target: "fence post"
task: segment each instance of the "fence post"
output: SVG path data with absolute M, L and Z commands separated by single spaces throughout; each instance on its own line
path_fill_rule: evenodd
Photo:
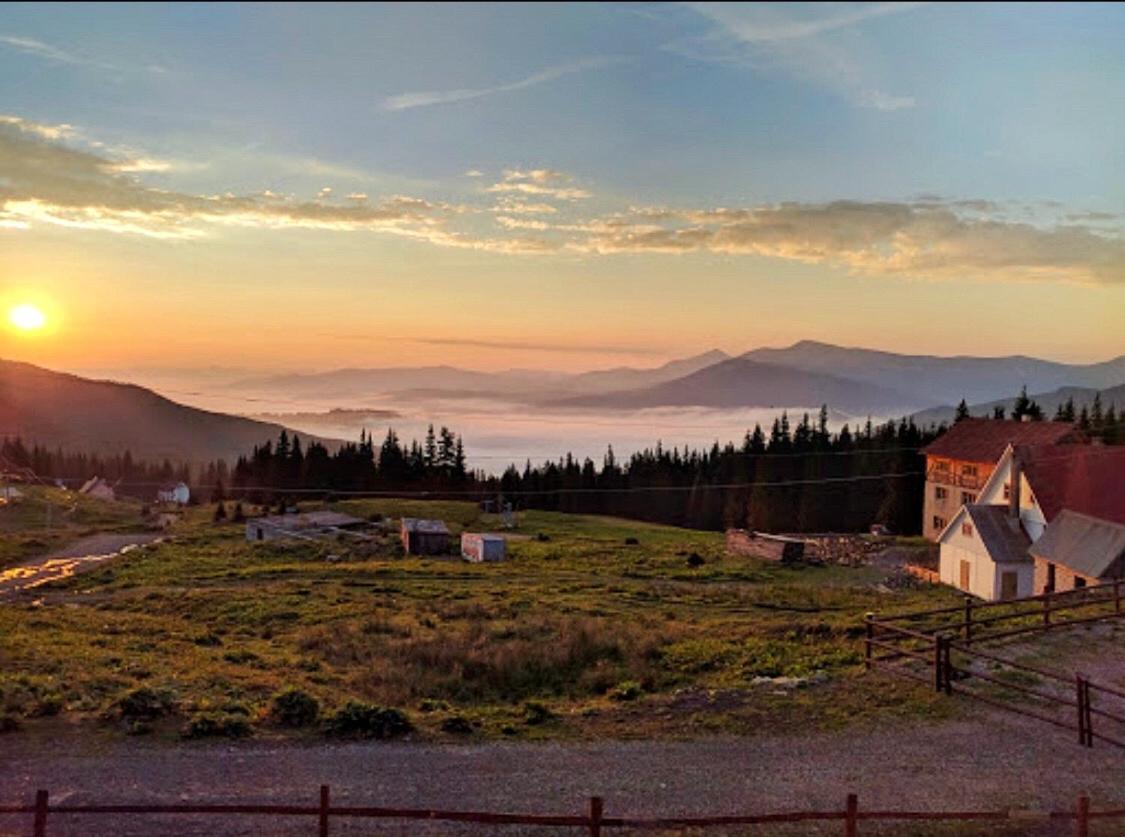
M 965 596 L 965 607 L 964 626 L 965 642 L 966 646 L 971 646 L 972 642 L 972 616 L 973 604 L 971 596 Z
M 934 685 L 935 691 L 941 692 L 944 690 L 943 679 L 943 641 L 940 633 L 934 634 L 934 653 L 933 658 L 934 680 Z
M 866 630 L 865 651 L 865 669 L 869 671 L 872 667 L 872 660 L 873 648 L 872 641 L 874 638 L 874 618 L 875 614 L 872 612 L 867 612 L 864 617 Z
M 1115 613 L 1121 613 L 1120 581 L 1120 579 L 1114 579 L 1113 586 L 1115 609 Z
M 1076 826 L 1075 831 L 1076 837 L 1088 837 L 1089 815 L 1089 797 L 1085 794 L 1078 796 L 1076 814 Z
M 330 790 L 328 785 L 320 785 L 320 792 L 319 815 L 319 837 L 328 837 L 329 831 L 329 816 Z
M 48 808 L 49 795 L 47 790 L 40 789 L 36 791 L 33 833 L 34 837 L 45 837 Z
M 1082 676 L 1076 673 L 1075 678 L 1078 722 L 1078 734 L 1080 746 L 1086 746 L 1087 739 L 1086 728 L 1087 715 L 1085 709 L 1086 690 L 1084 689 Z
M 601 837 L 601 823 L 603 816 L 603 811 L 604 803 L 601 797 L 594 796 L 590 798 L 589 809 L 589 832 L 591 837 Z
M 1044 631 L 1049 631 L 1051 626 L 1051 594 L 1049 593 L 1044 595 L 1043 602 L 1044 607 L 1043 611 Z
M 846 798 L 845 825 L 845 837 L 857 837 L 858 809 L 858 800 L 857 795 L 853 793 L 849 793 Z
M 1086 747 L 1093 747 L 1093 714 L 1090 708 L 1090 681 L 1086 677 L 1082 677 L 1082 704 L 1086 710 Z
M 952 677 L 953 669 L 951 659 L 952 636 L 945 636 L 940 639 L 942 650 L 942 658 L 943 680 L 944 691 L 949 696 L 952 692 Z

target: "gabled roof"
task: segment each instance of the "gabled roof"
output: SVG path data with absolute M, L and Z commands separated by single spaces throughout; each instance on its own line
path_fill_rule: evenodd
M 1079 445 L 1039 446 L 1019 449 L 1022 470 L 1047 521 L 1053 521 L 1064 509 L 1120 524 L 1125 524 L 1125 446 Z
M 976 418 L 967 418 L 955 424 L 937 439 L 923 449 L 924 455 L 978 463 L 994 464 L 1001 457 L 1008 445 L 1052 445 L 1081 440 L 1081 435 L 1073 424 L 1061 422 L 1030 422 Z
M 271 516 L 251 519 L 253 523 L 267 525 L 285 530 L 298 530 L 314 528 L 339 528 L 357 525 L 363 523 L 361 519 L 333 511 L 314 511 L 303 513 Z
M 444 522 L 440 520 L 407 518 L 402 518 L 402 525 L 408 532 L 412 532 L 428 534 L 443 534 L 448 535 L 449 531 Z
M 980 538 L 992 560 L 999 563 L 1022 562 L 1031 562 L 1032 558 L 1028 552 L 1031 541 L 1019 523 L 1010 520 L 1006 506 L 978 504 L 968 504 L 961 508 L 938 537 L 940 543 L 946 542 L 946 535 L 959 530 L 960 522 L 966 515 L 974 526 L 976 536 Z
M 1064 509 L 1046 528 L 1041 536 L 1030 549 L 1032 556 L 1060 565 L 1088 577 L 1101 578 L 1125 551 L 1125 525 L 1098 519 Z

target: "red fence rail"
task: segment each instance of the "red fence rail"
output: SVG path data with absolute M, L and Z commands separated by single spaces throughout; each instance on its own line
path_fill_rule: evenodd
M 95 816 L 178 815 L 226 817 L 261 816 L 286 816 L 316 818 L 319 837 L 329 837 L 331 819 L 336 818 L 356 818 L 439 821 L 491 825 L 523 825 L 582 829 L 594 837 L 601 837 L 604 829 L 627 828 L 641 830 L 676 829 L 704 829 L 712 827 L 805 822 L 841 822 L 845 837 L 859 837 L 859 823 L 866 821 L 925 821 L 930 822 L 985 821 L 1074 820 L 1076 837 L 1088 837 L 1090 820 L 1125 819 L 1125 809 L 1091 810 L 1088 796 L 1080 794 L 1072 810 L 1031 812 L 1015 810 L 955 811 L 860 810 L 857 794 L 847 794 L 843 810 L 811 811 L 702 817 L 677 817 L 647 818 L 607 816 L 601 797 L 590 797 L 586 813 L 574 815 L 546 815 L 360 806 L 335 806 L 331 805 L 329 785 L 321 785 L 318 805 L 208 804 L 130 805 L 126 804 L 50 805 L 48 790 L 37 790 L 34 805 L 0 806 L 0 815 L 33 815 L 32 837 L 47 837 L 50 816 Z

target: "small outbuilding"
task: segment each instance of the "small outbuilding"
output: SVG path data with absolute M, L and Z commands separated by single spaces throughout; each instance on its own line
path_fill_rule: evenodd
M 171 483 L 161 487 L 157 493 L 157 502 L 166 503 L 180 505 L 187 505 L 190 500 L 190 487 L 185 483 L 181 481 L 176 483 Z
M 502 536 L 489 534 L 465 533 L 461 535 L 461 547 L 462 557 L 466 560 L 474 563 L 503 561 L 506 556 L 506 540 Z
M 115 500 L 115 489 L 103 478 L 94 476 L 84 483 L 78 492 L 81 494 L 103 500 Z
M 410 518 L 401 518 L 401 537 L 404 550 L 407 554 L 418 555 L 429 555 L 448 554 L 450 547 L 450 533 L 445 523 L 439 520 Z
M 246 540 L 251 541 L 264 541 L 282 538 L 319 539 L 343 532 L 352 532 L 367 525 L 364 520 L 344 514 L 331 511 L 316 511 L 299 514 L 288 514 L 251 518 L 246 523 Z

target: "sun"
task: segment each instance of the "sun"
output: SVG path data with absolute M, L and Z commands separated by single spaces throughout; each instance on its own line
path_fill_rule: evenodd
M 16 328 L 22 331 L 36 331 L 46 326 L 47 318 L 41 309 L 31 304 L 20 304 L 11 308 L 8 315 L 10 323 Z

